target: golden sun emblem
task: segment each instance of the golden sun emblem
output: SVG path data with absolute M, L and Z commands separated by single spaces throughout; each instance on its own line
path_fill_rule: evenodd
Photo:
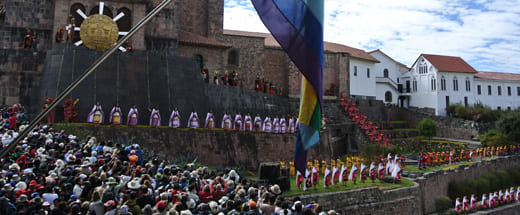
M 108 49 L 114 45 L 118 39 L 119 35 L 125 35 L 129 32 L 119 32 L 117 27 L 116 21 L 126 15 L 124 13 L 120 13 L 115 17 L 113 19 L 103 14 L 104 6 L 104 2 L 100 2 L 99 7 L 99 14 L 91 15 L 87 17 L 84 12 L 79 9 L 75 12 L 81 16 L 84 20 L 80 27 L 75 27 L 74 30 L 79 31 L 81 40 L 75 43 L 76 46 L 81 46 L 79 45 L 84 44 L 87 48 L 92 49 L 99 51 L 103 51 Z M 122 47 L 118 47 L 123 53 L 127 50 Z
M 113 46 L 113 44 L 117 41 L 118 37 L 118 29 L 117 25 L 109 16 L 96 14 L 88 17 L 82 24 L 80 30 L 80 37 L 84 44 L 87 48 L 94 49 L 98 51 L 103 51 Z

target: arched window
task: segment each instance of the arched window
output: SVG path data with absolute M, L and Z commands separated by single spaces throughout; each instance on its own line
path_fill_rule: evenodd
M 116 22 L 117 23 L 119 31 L 123 32 L 127 32 L 131 29 L 132 25 L 132 16 L 131 12 L 128 8 L 124 7 L 117 10 L 117 14 L 116 16 L 122 13 L 125 15 Z
M 392 102 L 392 93 L 390 91 L 386 91 L 385 96 L 385 102 Z
M 434 91 L 436 90 L 436 79 L 433 75 L 431 78 L 431 84 L 430 82 L 431 86 L 431 90 Z
M 417 87 L 418 89 L 417 85 L 417 81 L 416 78 L 414 78 L 412 84 L 413 92 L 417 92 Z
M 385 78 L 388 78 L 389 77 L 389 73 L 388 69 L 385 68 L 384 70 L 384 74 L 383 74 Z
M 444 91 L 446 90 L 446 80 L 444 76 L 442 76 L 441 79 L 441 90 Z
M 196 62 L 199 67 L 199 71 L 200 69 L 201 71 L 204 66 L 204 59 L 202 55 L 198 54 L 197 53 L 194 57 L 195 62 Z
M 109 16 L 111 18 L 113 18 L 113 14 L 111 10 L 105 5 L 103 8 L 103 14 Z M 89 14 L 91 15 L 95 14 L 99 14 L 99 11 L 100 7 L 98 6 L 94 6 L 96 7 L 92 8 Z
M 454 91 L 458 91 L 458 80 L 456 76 L 453 78 L 453 89 Z
M 86 13 L 86 9 L 85 8 L 82 4 L 78 3 L 74 3 L 70 8 L 69 14 L 72 16 L 75 27 L 79 27 L 82 23 L 84 19 L 83 17 L 79 15 L 76 11 L 79 9 L 80 10 L 84 13 Z M 76 42 L 80 40 L 80 36 L 79 32 L 74 32 L 72 39 L 73 41 L 71 42 Z M 71 20 L 68 20 L 68 22 L 71 22 Z
M 228 65 L 232 65 L 239 66 L 239 53 L 237 49 L 231 49 L 228 53 Z

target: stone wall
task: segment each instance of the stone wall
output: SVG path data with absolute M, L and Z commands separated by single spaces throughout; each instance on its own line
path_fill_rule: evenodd
M 448 195 L 448 186 L 450 182 L 455 181 L 459 182 L 469 178 L 477 178 L 488 172 L 494 172 L 501 169 L 508 169 L 520 166 L 520 156 L 512 156 L 508 157 L 502 157 L 488 161 L 476 162 L 472 165 L 466 166 L 461 165 L 458 169 L 445 171 L 440 170 L 435 172 L 425 174 L 421 177 L 417 178 L 416 182 L 420 185 L 422 206 L 424 209 L 424 213 L 430 213 L 435 211 L 434 201 L 439 197 Z
M 139 143 L 148 155 L 157 155 L 173 162 L 180 158 L 188 156 L 193 158 L 198 157 L 198 161 L 204 164 L 219 167 L 228 167 L 237 166 L 246 169 L 252 170 L 257 168 L 261 162 L 277 162 L 282 159 L 289 160 L 293 160 L 296 139 L 295 134 L 277 134 L 258 132 L 228 131 L 216 130 L 188 129 L 156 128 L 142 128 L 87 126 L 80 126 L 80 128 L 92 131 L 97 138 L 103 140 L 111 140 L 116 143 L 127 144 Z M 333 148 L 330 144 L 330 134 L 322 131 L 320 143 L 316 146 L 310 149 L 308 156 L 310 158 L 319 156 L 321 158 L 330 159 Z
M 254 89 L 254 82 L 256 78 L 265 67 L 263 63 L 264 61 L 264 53 L 263 49 L 264 45 L 264 38 L 260 37 L 244 37 L 232 35 L 224 35 L 224 41 L 232 46 L 234 50 L 238 51 L 238 65 L 232 65 L 228 64 L 228 54 L 232 49 L 227 51 L 224 63 L 224 68 L 230 71 L 235 70 L 238 74 L 239 78 L 247 89 Z M 218 69 L 224 69 L 217 66 L 218 65 L 214 65 L 213 68 Z M 210 70 L 210 77 L 213 78 L 213 72 L 214 71 Z M 211 69 L 209 65 L 207 69 Z
M 329 210 L 333 209 L 342 214 L 365 214 L 369 215 L 390 214 L 401 214 L 405 215 L 412 214 L 421 214 L 422 210 L 421 205 L 416 203 L 420 201 L 420 191 L 419 187 L 416 183 L 414 186 L 410 187 L 384 191 L 376 187 L 359 189 L 346 191 L 341 191 L 329 193 L 313 194 L 300 197 L 303 203 L 307 204 L 313 201 L 319 203 L 325 210 Z
M 437 122 L 437 136 L 442 137 L 460 139 L 465 139 L 470 140 L 485 132 L 491 128 L 495 126 L 488 123 L 480 123 L 472 121 L 449 117 L 438 116 L 434 116 L 426 112 L 419 109 L 408 109 L 393 107 L 388 107 L 383 111 L 389 116 L 391 120 L 401 120 L 408 121 L 410 127 L 416 127 L 420 121 L 424 118 L 430 118 Z
M 486 214 L 493 215 L 520 215 L 520 203 L 518 202 L 516 203 L 510 204 L 496 208 L 491 210 L 479 211 L 475 213 L 472 214 L 476 215 L 488 215 Z

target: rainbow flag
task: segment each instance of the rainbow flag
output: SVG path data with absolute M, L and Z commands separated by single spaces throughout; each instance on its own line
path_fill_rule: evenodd
M 303 75 L 301 91 L 299 119 L 295 156 L 295 168 L 305 174 L 307 155 L 307 150 L 316 145 L 319 141 L 319 132 L 321 128 L 321 116 L 323 65 L 323 28 L 324 0 L 251 0 L 260 17 L 264 24 L 288 55 Z

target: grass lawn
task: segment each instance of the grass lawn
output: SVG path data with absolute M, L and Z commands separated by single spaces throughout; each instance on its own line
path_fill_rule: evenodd
M 283 192 L 283 196 L 291 196 L 309 194 L 320 193 L 340 191 L 356 189 L 370 187 L 378 187 L 383 190 L 387 190 L 404 187 L 412 186 L 413 182 L 403 177 L 401 180 L 401 184 L 381 183 L 377 179 L 373 184 L 371 180 L 364 181 L 366 183 L 362 183 L 358 180 L 355 186 L 352 181 L 348 181 L 346 186 L 340 185 L 332 185 L 327 188 L 323 188 L 323 181 L 321 178 L 316 188 L 312 187 L 308 191 L 298 190 L 296 183 L 295 177 L 291 177 L 291 190 Z
M 475 162 L 473 161 L 462 161 L 464 162 L 460 162 L 452 163 L 452 165 L 445 164 L 438 166 L 431 167 L 424 169 L 418 169 L 417 165 L 407 165 L 404 170 L 405 171 L 418 172 L 427 173 L 425 172 L 430 172 L 438 170 L 446 170 L 456 168 L 461 165 L 469 165 Z

